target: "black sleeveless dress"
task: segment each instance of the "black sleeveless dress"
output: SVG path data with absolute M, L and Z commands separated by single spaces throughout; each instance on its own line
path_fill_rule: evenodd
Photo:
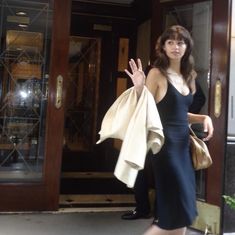
M 169 81 L 166 94 L 162 100 L 157 105 L 163 127 L 165 138 L 165 142 L 160 152 L 153 156 L 153 165 L 155 180 L 156 191 L 155 214 L 154 224 L 157 224 L 160 228 L 168 230 L 175 229 L 191 225 L 197 214 L 196 205 L 196 197 L 195 172 L 192 163 L 189 150 L 189 133 L 187 113 L 193 98 L 191 92 L 187 95 L 182 95 Z

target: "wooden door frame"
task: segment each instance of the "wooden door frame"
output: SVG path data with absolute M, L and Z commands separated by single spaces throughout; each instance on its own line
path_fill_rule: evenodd
M 208 169 L 207 174 L 207 181 L 206 200 L 210 203 L 221 207 L 223 203 L 222 197 L 223 191 L 223 185 L 224 165 L 226 153 L 227 124 L 228 114 L 228 99 L 229 75 L 230 53 L 230 19 L 231 13 L 230 0 L 224 1 L 217 0 L 213 0 L 212 34 L 211 51 L 211 78 L 209 100 L 209 113 L 212 118 L 215 130 L 213 138 L 209 141 L 209 149 L 213 157 L 214 162 L 211 168 Z M 215 100 L 215 88 L 217 79 L 221 79 L 222 87 L 221 115 L 216 118 L 214 114 L 215 110 L 214 104 Z
M 226 156 L 226 144 L 227 128 L 228 98 L 229 56 L 230 42 L 229 37 L 231 8 L 230 10 L 230 0 L 225 1 L 217 0 L 212 0 L 213 11 L 212 16 L 212 28 L 211 51 L 211 75 L 208 102 L 209 105 L 208 112 L 212 119 L 215 129 L 214 136 L 209 142 L 209 149 L 213 159 L 213 165 L 207 170 L 206 179 L 206 202 L 221 207 L 222 205 L 223 181 L 225 154 Z M 173 0 L 169 2 L 163 3 L 159 1 L 152 1 L 152 17 L 151 40 L 151 58 L 154 58 L 154 51 L 156 39 L 159 37 L 163 29 L 163 19 L 164 7 L 174 4 L 183 4 L 200 2 L 204 1 L 193 0 L 175 1 Z M 221 115 L 215 118 L 214 111 L 215 82 L 219 78 L 222 83 L 222 104 Z M 153 22 L 157 22 L 154 25 Z
M 47 203 L 46 208 L 50 210 L 54 210 L 58 209 L 61 167 L 63 143 L 64 119 L 64 104 L 66 92 L 66 82 L 68 78 L 68 60 L 70 28 L 71 10 L 71 0 L 66 1 L 62 0 L 54 0 L 54 12 L 53 23 L 52 42 L 50 64 L 50 80 L 49 87 L 48 106 L 47 115 L 46 148 L 45 157 L 46 155 L 45 170 L 44 168 L 46 183 L 47 193 L 46 197 L 47 199 Z M 56 79 L 60 74 L 63 78 L 63 97 L 62 106 L 59 110 L 55 107 L 56 85 Z
M 64 109 L 63 104 L 60 109 L 55 109 L 56 79 L 59 74 L 64 77 L 64 88 L 65 90 L 68 73 L 68 59 L 69 41 L 70 29 L 71 7 L 71 0 L 66 1 L 62 0 L 53 0 L 53 18 L 51 47 L 50 70 L 49 87 L 46 128 L 46 138 L 45 159 L 43 173 L 43 180 L 38 183 L 1 183 L 0 188 L 1 192 L 0 197 L 0 211 L 31 211 L 54 210 L 58 209 L 59 197 L 59 188 L 63 138 L 64 114 Z

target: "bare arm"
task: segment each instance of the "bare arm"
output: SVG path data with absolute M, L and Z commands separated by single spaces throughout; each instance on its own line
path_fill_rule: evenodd
M 213 124 L 211 119 L 208 115 L 204 115 L 198 114 L 188 113 L 188 117 L 189 123 L 202 123 L 204 128 L 204 132 L 207 132 L 207 136 L 202 140 L 207 141 L 213 136 L 214 129 Z

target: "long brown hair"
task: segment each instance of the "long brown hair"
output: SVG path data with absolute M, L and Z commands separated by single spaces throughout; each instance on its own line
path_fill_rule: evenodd
M 194 84 L 192 82 L 193 76 L 192 76 L 194 69 L 194 60 L 192 55 L 193 41 L 189 32 L 183 27 L 179 25 L 175 25 L 166 29 L 160 37 L 158 38 L 155 49 L 156 51 L 156 57 L 154 62 L 153 63 L 153 67 L 155 67 L 159 69 L 164 76 L 168 77 L 166 70 L 167 70 L 170 64 L 169 59 L 166 54 L 163 48 L 165 44 L 166 40 L 170 39 L 175 40 L 182 40 L 187 45 L 185 53 L 181 60 L 181 62 L 180 71 L 187 84 L 194 93 L 195 87 L 191 84 Z

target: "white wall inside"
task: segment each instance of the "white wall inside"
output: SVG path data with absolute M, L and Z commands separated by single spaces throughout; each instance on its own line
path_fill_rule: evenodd
M 229 86 L 229 100 L 228 123 L 228 136 L 235 136 L 235 1 L 232 1 L 232 8 L 231 27 L 231 36 L 230 55 L 230 67 Z

